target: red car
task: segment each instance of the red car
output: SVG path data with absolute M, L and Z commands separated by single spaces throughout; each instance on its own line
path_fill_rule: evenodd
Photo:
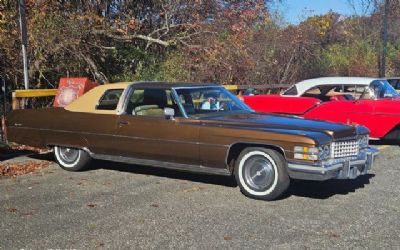
M 379 140 L 388 144 L 400 145 L 400 95 L 385 79 L 357 77 L 325 77 L 302 81 L 294 85 L 288 89 L 281 95 L 271 95 L 243 96 L 244 102 L 257 112 L 268 112 L 286 114 L 298 115 L 308 119 L 316 119 L 351 124 L 360 124 L 370 128 L 370 135 L 372 140 Z

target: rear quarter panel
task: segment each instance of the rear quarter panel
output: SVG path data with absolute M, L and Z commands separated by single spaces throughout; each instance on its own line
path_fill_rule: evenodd
M 378 130 L 379 137 L 383 137 L 393 129 L 400 124 L 400 100 L 396 99 L 389 99 L 387 100 L 376 100 L 375 103 L 375 114 L 374 114 L 376 130 Z
M 32 146 L 41 147 L 45 147 L 49 145 L 63 145 L 83 148 L 84 147 L 90 148 L 89 141 L 97 144 L 100 148 L 104 145 L 109 145 L 109 142 L 101 135 L 113 134 L 116 124 L 117 115 L 95 114 L 75 112 L 71 112 L 61 108 L 46 108 L 48 109 L 26 110 L 17 110 L 10 113 L 7 117 L 7 129 L 9 141 Z

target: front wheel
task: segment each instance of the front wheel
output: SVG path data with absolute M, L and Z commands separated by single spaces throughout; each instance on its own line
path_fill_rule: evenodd
M 54 151 L 55 157 L 60 166 L 65 170 L 70 171 L 81 171 L 87 168 L 88 164 L 89 163 L 91 159 L 88 153 L 80 149 L 76 148 L 72 148 L 59 146 L 55 146 Z
M 235 177 L 242 193 L 249 197 L 264 200 L 274 200 L 283 194 L 287 189 L 289 187 L 290 181 L 286 168 L 287 163 L 283 156 L 276 151 L 271 149 L 250 147 L 243 150 L 240 154 L 235 164 Z

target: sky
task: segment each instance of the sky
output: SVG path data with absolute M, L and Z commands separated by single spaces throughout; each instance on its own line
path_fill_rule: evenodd
M 285 21 L 292 24 L 297 24 L 304 20 L 309 16 L 317 15 L 321 15 L 326 13 L 331 10 L 340 14 L 345 15 L 365 15 L 368 8 L 361 4 L 365 1 L 359 0 L 283 0 L 282 3 L 274 4 L 273 9 L 277 10 L 277 11 L 282 13 Z M 349 2 L 354 3 L 349 5 Z

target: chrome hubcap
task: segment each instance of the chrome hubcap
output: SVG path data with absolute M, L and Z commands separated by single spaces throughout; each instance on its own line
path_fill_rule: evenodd
M 251 158 L 246 161 L 246 166 L 243 170 L 243 175 L 246 182 L 248 186 L 257 191 L 263 191 L 267 189 L 272 185 L 275 177 L 274 169 L 270 161 L 263 157 L 256 156 Z
M 79 151 L 76 149 L 69 148 L 65 147 L 60 147 L 58 148 L 59 152 L 59 156 L 60 154 L 61 159 L 67 163 L 72 163 L 76 161 L 79 156 Z

